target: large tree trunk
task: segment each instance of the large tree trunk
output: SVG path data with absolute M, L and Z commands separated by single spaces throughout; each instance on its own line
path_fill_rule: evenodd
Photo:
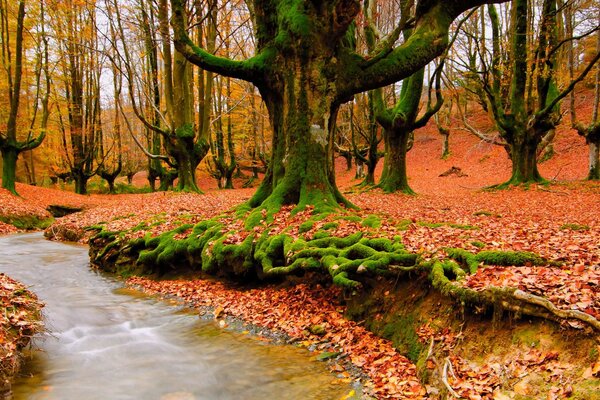
M 282 69 L 282 79 L 276 79 L 269 91 L 261 93 L 265 99 L 274 132 L 273 150 L 271 168 L 263 183 L 251 201 L 252 206 L 258 206 L 262 203 L 269 209 L 277 209 L 284 204 L 296 204 L 300 207 L 310 205 L 324 209 L 338 207 L 339 203 L 349 204 L 337 190 L 333 174 L 333 136 L 331 132 L 339 106 L 333 103 L 331 96 L 327 91 L 331 83 L 324 75 L 322 67 L 327 61 L 294 59 L 287 62 L 287 66 Z
M 408 194 L 416 194 L 410 187 L 408 183 L 406 160 L 410 132 L 400 128 L 384 129 L 384 136 L 386 143 L 386 156 L 384 162 L 384 170 L 379 185 L 386 193 L 390 193 L 398 191 Z
M 527 183 L 543 182 L 544 180 L 538 171 L 537 164 L 537 151 L 540 140 L 540 136 L 536 134 L 529 135 L 524 133 L 522 140 L 515 141 L 511 146 L 512 174 L 510 180 L 503 185 Z
M 8 190 L 14 194 L 16 194 L 15 182 L 16 180 L 16 172 L 17 160 L 19 153 L 14 146 L 3 146 L 1 150 L 3 164 L 2 165 L 3 169 L 2 178 L 2 187 Z

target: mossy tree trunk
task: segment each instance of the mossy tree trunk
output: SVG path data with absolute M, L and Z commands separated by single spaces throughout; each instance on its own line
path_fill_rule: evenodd
M 437 102 L 433 107 L 429 103 L 426 111 L 422 117 L 418 117 L 425 73 L 425 69 L 421 68 L 409 77 L 403 80 L 400 95 L 395 105 L 391 108 L 386 108 L 384 102 L 381 89 L 372 90 L 372 101 L 377 121 L 384 129 L 385 146 L 386 150 L 383 173 L 378 186 L 388 193 L 395 192 L 402 192 L 408 194 L 414 194 L 408 183 L 406 159 L 407 153 L 410 149 L 409 139 L 415 130 L 424 126 L 435 113 L 440 109 L 443 102 L 439 89 L 441 69 L 436 70 L 438 90 Z M 376 12 L 376 1 L 368 1 L 367 15 L 368 25 L 365 31 L 368 47 L 371 52 L 376 48 L 375 25 L 374 16 Z M 401 0 L 400 5 L 401 11 L 400 26 L 404 26 L 411 16 L 411 11 L 414 5 L 414 1 L 408 0 Z M 403 29 L 404 40 L 408 41 L 413 33 L 412 29 Z
M 492 57 L 489 64 L 490 68 L 486 75 L 487 79 L 480 81 L 487 97 L 487 105 L 510 154 L 512 165 L 512 174 L 510 180 L 499 187 L 544 181 L 537 168 L 537 153 L 541 142 L 554 129 L 560 120 L 559 104 L 587 74 L 600 57 L 599 52 L 576 78 L 572 80 L 560 93 L 555 78 L 558 66 L 556 60 L 558 42 L 557 35 L 557 12 L 555 0 L 544 0 L 541 8 L 537 39 L 531 31 L 531 9 L 528 0 L 514 0 L 512 11 L 510 58 L 504 57 L 501 53 L 501 36 L 499 19 L 496 9 L 492 6 L 488 7 L 492 31 Z M 507 80 L 504 71 L 510 71 L 510 80 Z M 503 60 L 509 60 L 509 64 L 502 65 Z M 509 81 L 510 87 L 503 84 Z M 536 40 L 532 44 L 529 40 Z
M 509 145 L 512 165 L 512 170 L 511 177 L 505 185 L 540 182 L 544 181 L 539 172 L 537 167 L 538 147 L 542 137 L 537 134 L 529 132 L 525 127 L 521 127 L 520 131 L 514 132 L 518 139 L 513 139 Z M 506 137 L 513 137 L 509 135 L 505 134 Z
M 571 117 L 573 126 L 577 131 L 579 135 L 584 137 L 589 148 L 588 167 L 588 180 L 600 180 L 600 91 L 600 64 L 596 68 L 594 98 L 591 121 L 587 126 L 576 121 L 576 110 L 573 95 L 571 98 Z M 600 54 L 600 31 L 598 31 L 596 41 L 596 51 Z M 573 48 L 571 44 L 569 48 L 570 53 L 568 58 L 573 59 Z M 573 71 L 573 63 L 570 59 L 570 70 Z M 600 23 L 600 9 L 596 20 Z
M 392 129 L 385 129 L 384 134 L 387 149 L 384 162 L 384 167 L 381 179 L 378 185 L 385 193 L 402 192 L 408 194 L 416 194 L 409 186 L 407 172 L 406 160 L 408 149 L 408 140 L 410 135 L 410 131 L 400 129 L 396 130 Z
M 293 0 L 248 1 L 248 5 L 254 24 L 257 54 L 248 60 L 236 61 L 216 56 L 194 44 L 187 34 L 185 27 L 185 9 L 183 0 L 171 0 L 176 48 L 191 62 L 207 70 L 252 82 L 257 86 L 268 109 L 273 135 L 272 142 L 273 150 L 269 169 L 262 184 L 250 202 L 251 206 L 277 210 L 282 204 L 315 205 L 317 209 L 333 208 L 347 202 L 336 187 L 333 169 L 333 127 L 340 104 L 351 99 L 354 94 L 388 85 L 416 73 L 428 62 L 443 52 L 448 42 L 447 35 L 450 24 L 462 11 L 487 2 L 474 0 L 470 1 L 438 0 L 423 2 L 417 6 L 414 33 L 405 43 L 395 48 L 393 43 L 367 59 L 355 52 L 354 18 L 360 13 L 361 2 L 357 0 L 325 0 L 320 2 Z
M 0 4 L 0 17 L 3 21 L 0 41 L 2 46 L 4 69 L 7 75 L 9 99 L 9 108 L 5 131 L 0 133 L 0 150 L 3 160 L 2 187 L 17 195 L 15 185 L 17 160 L 20 153 L 36 148 L 41 144 L 45 136 L 45 128 L 37 138 L 30 138 L 21 142 L 17 138 L 17 122 L 19 111 L 23 70 L 23 36 L 25 21 L 25 0 L 20 0 L 18 4 L 14 57 L 12 60 L 12 44 L 10 39 L 11 35 L 8 24 L 10 10 L 5 8 L 6 3 Z M 47 114 L 47 102 L 43 111 Z

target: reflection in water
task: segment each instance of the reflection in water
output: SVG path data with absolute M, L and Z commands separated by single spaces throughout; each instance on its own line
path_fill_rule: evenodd
M 0 270 L 28 285 L 46 304 L 45 319 L 49 334 L 35 342 L 40 349 L 32 351 L 22 375 L 13 386 L 15 399 L 158 399 L 162 400 L 239 399 L 337 399 L 351 391 L 348 386 L 336 384 L 336 379 L 327 372 L 323 364 L 312 362 L 309 354 L 289 346 L 265 345 L 251 338 L 218 329 L 212 322 L 201 321 L 197 316 L 143 295 L 132 295 L 132 291 L 121 288 L 119 282 L 88 269 L 87 247 L 45 241 L 39 233 L 0 238 Z

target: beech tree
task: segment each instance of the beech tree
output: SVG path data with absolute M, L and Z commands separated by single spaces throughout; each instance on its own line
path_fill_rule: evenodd
M 46 133 L 44 129 L 36 136 L 29 134 L 25 140 L 18 140 L 18 120 L 21 101 L 21 89 L 23 78 L 24 50 L 24 41 L 23 36 L 26 12 L 24 0 L 18 2 L 17 11 L 16 26 L 13 26 L 11 13 L 15 10 L 10 10 L 8 1 L 2 0 L 0 4 L 0 20 L 2 71 L 5 75 L 8 88 L 8 114 L 5 131 L 0 131 L 0 148 L 3 164 L 2 187 L 17 195 L 15 187 L 17 159 L 20 153 L 37 148 L 42 142 Z M 47 123 L 48 109 L 47 93 L 43 101 L 44 114 L 43 129 L 45 120 Z M 41 62 L 47 62 L 47 44 L 45 48 L 45 57 L 41 57 Z M 38 86 L 41 67 L 35 72 L 38 76 Z M 13 44 L 12 32 L 16 32 Z M 34 117 L 32 124 L 36 122 Z
M 556 0 L 544 0 L 541 5 L 537 34 L 533 29 L 532 1 L 524 0 L 515 0 L 512 4 L 510 31 L 505 32 L 510 38 L 510 55 L 502 54 L 502 33 L 497 10 L 492 4 L 488 6 L 492 35 L 491 54 L 490 58 L 485 58 L 486 51 L 479 44 L 480 70 L 472 76 L 479 81 L 485 109 L 489 111 L 502 140 L 493 142 L 505 146 L 512 161 L 512 177 L 499 187 L 515 184 L 544 181 L 538 170 L 538 159 L 539 149 L 545 145 L 561 118 L 560 101 L 572 91 L 577 83 L 582 81 L 600 57 L 599 51 L 582 71 L 560 90 L 557 80 L 558 65 L 557 60 L 558 52 L 564 44 L 576 39 L 575 37 L 559 39 L 557 29 L 557 20 L 558 16 Z
M 175 47 L 191 62 L 204 69 L 227 76 L 252 82 L 258 87 L 268 110 L 273 133 L 273 146 L 270 167 L 262 184 L 248 204 L 252 207 L 262 206 L 270 212 L 277 210 L 283 204 L 314 205 L 318 210 L 335 207 L 340 203 L 349 204 L 336 187 L 333 169 L 333 135 L 336 116 L 341 104 L 351 99 L 354 94 L 388 85 L 412 75 L 445 50 L 448 43 L 448 30 L 453 20 L 464 11 L 472 7 L 502 0 L 432 0 L 422 1 L 416 6 L 415 21 L 411 37 L 398 47 L 390 42 L 371 57 L 363 57 L 354 50 L 354 19 L 362 9 L 358 0 L 256 0 L 247 2 L 254 26 L 256 41 L 255 56 L 245 60 L 234 60 L 213 55 L 192 41 L 186 28 L 186 9 L 184 0 L 171 0 Z
M 587 180 L 600 180 L 600 120 L 599 116 L 600 106 L 600 64 L 596 66 L 596 71 L 594 83 L 594 95 L 592 116 L 591 121 L 587 125 L 577 120 L 576 111 L 573 96 L 571 98 L 571 120 L 573 127 L 577 131 L 580 136 L 584 137 L 589 148 L 588 176 Z M 571 43 L 568 50 L 569 75 L 573 78 L 574 66 L 573 47 Z M 596 33 L 596 52 L 600 53 L 600 27 Z M 572 22 L 567 21 L 567 29 L 572 35 Z M 600 26 L 600 9 L 597 19 Z M 572 17 L 568 12 L 565 19 Z
M 408 183 L 406 164 L 406 156 L 409 149 L 409 139 L 414 130 L 425 126 L 429 120 L 441 107 L 443 100 L 439 92 L 441 66 L 436 70 L 438 93 L 435 106 L 428 102 L 426 112 L 419 117 L 420 106 L 425 72 L 425 66 L 402 81 L 401 91 L 398 100 L 394 106 L 390 108 L 385 107 L 382 91 L 378 89 L 372 91 L 377 121 L 383 128 L 384 132 L 385 150 L 384 166 L 379 186 L 387 193 L 399 191 L 409 194 L 414 194 Z M 366 33 L 367 40 L 370 50 L 373 51 L 379 38 L 373 17 L 375 10 L 376 2 L 371 0 L 366 11 L 368 22 Z M 413 30 L 407 27 L 415 1 L 409 0 L 402 0 L 400 4 L 401 14 L 399 25 L 406 41 L 410 39 Z M 392 32 L 387 40 L 396 40 L 400 30 Z

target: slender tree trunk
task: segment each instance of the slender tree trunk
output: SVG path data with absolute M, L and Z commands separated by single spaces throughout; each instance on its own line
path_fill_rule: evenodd
M 587 178 L 589 180 L 600 180 L 600 137 L 593 141 L 589 141 L 589 170 Z
M 449 145 L 449 130 L 445 128 L 440 129 L 440 131 L 442 138 L 442 152 L 441 157 L 442 159 L 446 159 L 450 154 Z

